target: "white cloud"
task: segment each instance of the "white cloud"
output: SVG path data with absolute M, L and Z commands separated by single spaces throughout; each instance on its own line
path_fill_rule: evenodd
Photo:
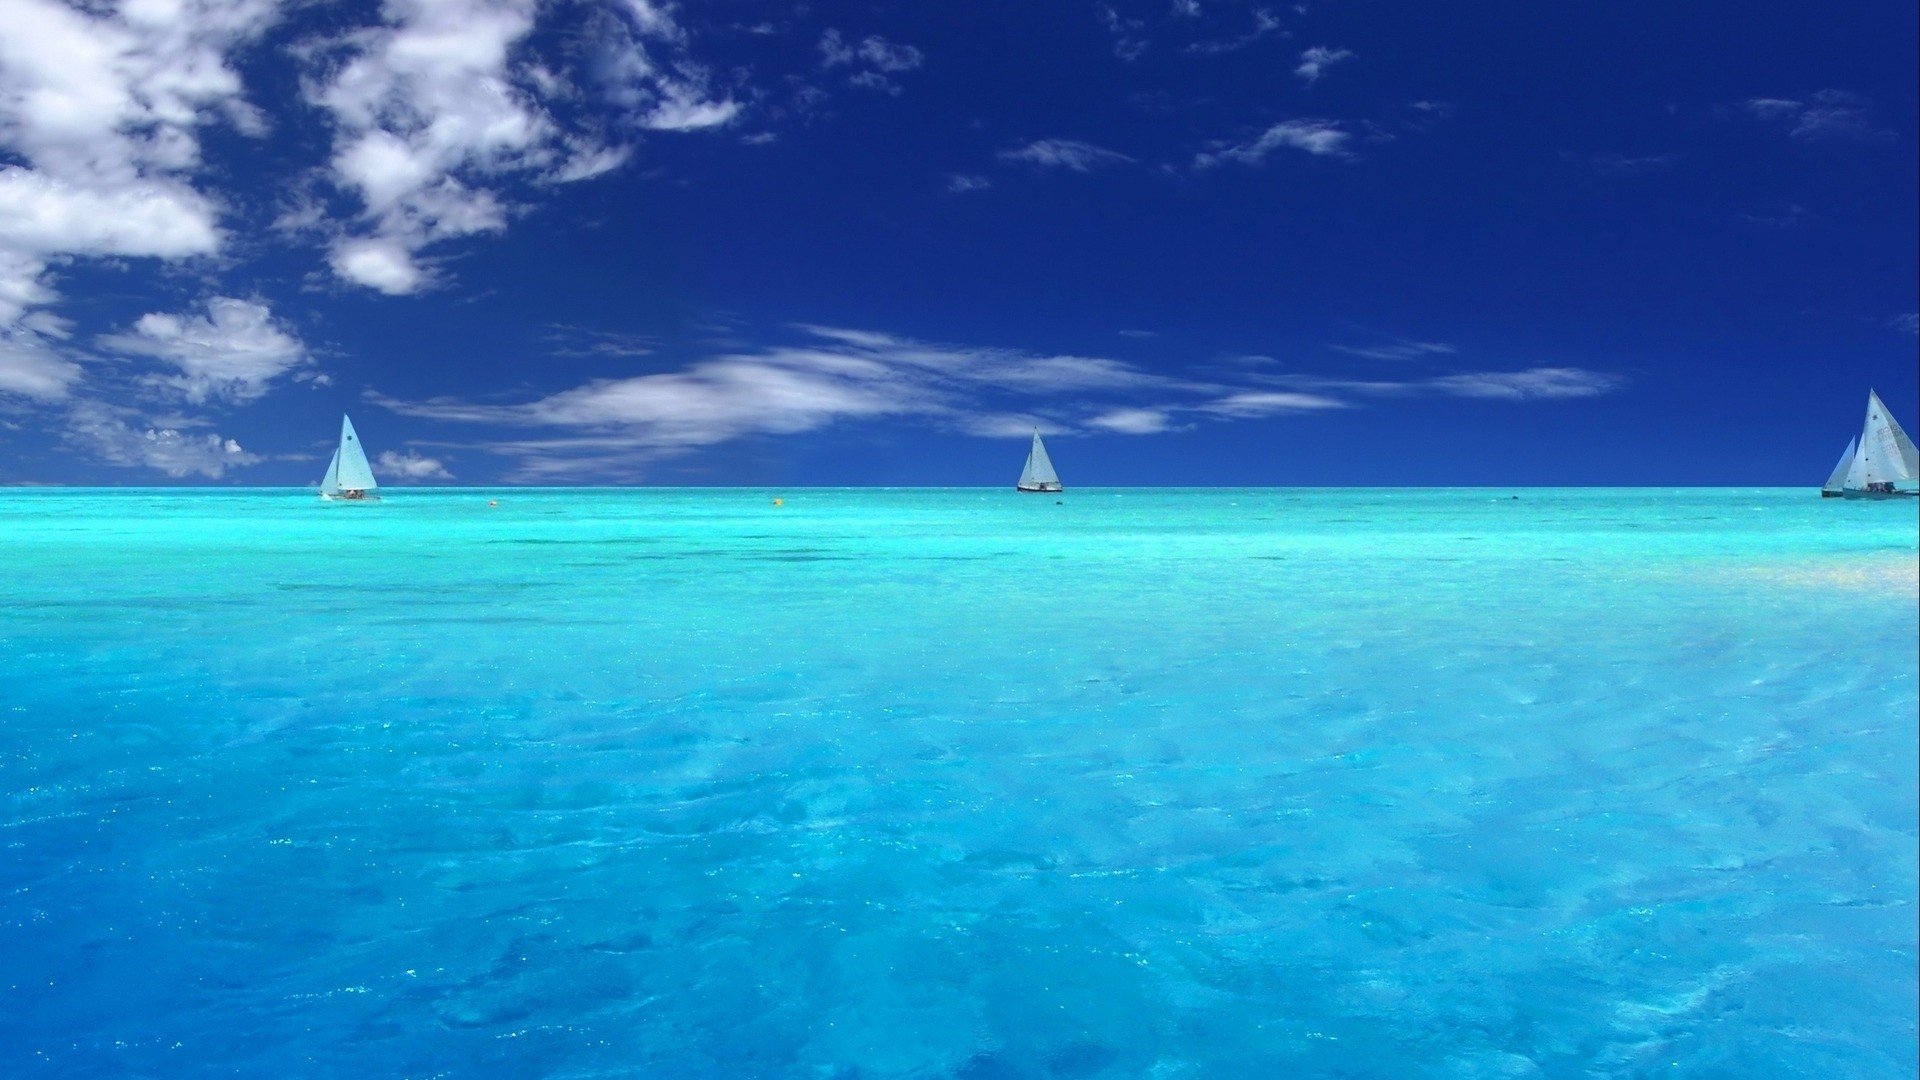
M 440 460 L 420 455 L 417 450 L 409 449 L 402 454 L 390 450 L 380 453 L 375 463 L 380 474 L 406 480 L 452 480 L 453 476 Z
M 254 464 L 264 459 L 243 449 L 235 440 L 211 433 L 193 433 L 145 421 L 134 412 L 90 401 L 78 403 L 69 411 L 64 434 L 68 441 L 103 461 L 117 465 L 155 469 L 175 478 L 196 475 L 218 479 L 229 469 Z
M 1087 172 L 1103 166 L 1130 163 L 1135 159 L 1118 152 L 1085 142 L 1066 139 L 1040 139 L 1021 146 L 1001 151 L 998 155 L 1002 160 L 1022 162 L 1045 168 L 1064 168 L 1079 172 Z
M 1084 421 L 1088 427 L 1120 434 L 1138 435 L 1155 434 L 1168 430 L 1171 418 L 1164 409 L 1129 407 L 1110 410 Z
M 1911 334 L 1920 334 L 1920 313 L 1905 313 L 1888 319 L 1888 325 L 1893 328 Z
M 1194 164 L 1195 168 L 1209 168 L 1227 161 L 1253 165 L 1260 163 L 1273 151 L 1284 148 L 1297 149 L 1316 156 L 1349 157 L 1346 145 L 1352 136 L 1335 121 L 1315 119 L 1301 119 L 1275 123 L 1253 141 L 1237 144 L 1223 143 L 1197 155 Z
M 220 240 L 211 203 L 184 184 L 166 180 L 135 179 L 112 186 L 76 184 L 39 171 L 10 166 L 0 170 L 0 246 L 20 257 L 57 254 L 147 256 L 175 259 L 217 251 Z
M 1303 51 L 1300 61 L 1294 72 L 1310 85 L 1318 81 L 1329 67 L 1352 58 L 1355 54 L 1351 51 L 1343 48 L 1336 49 L 1323 46 L 1316 46 Z
M 308 352 L 299 340 L 276 322 L 264 303 L 225 297 L 208 300 L 206 317 L 151 313 L 140 318 L 129 332 L 102 337 L 99 344 L 108 351 L 157 358 L 177 369 L 177 374 L 152 380 L 179 390 L 194 403 L 220 398 L 237 402 L 251 401 L 264 394 L 274 379 L 309 362 Z
M 345 53 L 328 75 L 307 85 L 308 100 L 329 114 L 335 134 L 330 179 L 361 203 L 357 223 L 335 239 L 329 265 L 344 280 L 390 294 L 415 293 L 437 280 L 421 253 L 444 241 L 502 231 L 513 209 L 512 187 L 516 182 L 572 183 L 600 175 L 624 162 L 631 152 L 582 130 L 568 130 L 548 107 L 578 91 L 528 55 L 528 41 L 543 10 L 537 0 L 385 0 L 383 25 L 348 34 L 320 54 Z M 683 132 L 724 126 L 741 112 L 738 103 L 709 96 L 706 71 L 684 55 L 685 38 L 667 6 L 627 0 L 619 18 L 602 10 L 592 31 L 600 43 L 595 68 L 608 100 L 638 129 Z
M 0 326 L 19 320 L 29 309 L 58 299 L 45 279 L 49 266 L 67 256 L 128 256 L 178 259 L 217 252 L 221 241 L 215 205 L 189 183 L 199 160 L 198 130 L 204 123 L 223 118 L 248 134 L 262 130 L 257 112 L 245 102 L 228 54 L 257 37 L 279 14 L 275 0 L 129 0 L 116 6 L 82 7 L 54 0 L 0 0 L 0 149 L 14 160 L 0 170 Z
M 24 325 L 10 328 L 0 327 L 0 395 L 11 394 L 42 401 L 55 401 L 67 397 L 71 386 L 79 380 L 82 373 L 78 365 L 61 357 L 46 336 Z
M 1833 138 L 1869 139 L 1895 138 L 1894 133 L 1876 127 L 1869 121 L 1863 102 L 1853 94 L 1838 89 L 1826 89 L 1815 93 L 1807 100 L 1779 98 L 1752 98 L 1743 103 L 1743 108 L 1754 117 L 1784 125 L 1791 137 L 1809 140 Z
M 991 181 L 983 176 L 967 174 L 955 174 L 948 177 L 946 189 L 949 193 L 957 194 L 985 190 L 992 186 Z

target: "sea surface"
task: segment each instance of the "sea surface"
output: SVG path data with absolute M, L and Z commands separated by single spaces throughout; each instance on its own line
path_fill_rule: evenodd
M 325 504 L 302 490 L 0 491 L 0 1075 L 11 1077 L 1148 1077 L 1153 1078 L 1914 1077 L 1916 1065 L 1916 584 L 1920 520 L 1912 503 L 1822 501 L 1810 490 L 1071 490 L 1056 499 L 997 490 L 400 490 L 376 505 Z

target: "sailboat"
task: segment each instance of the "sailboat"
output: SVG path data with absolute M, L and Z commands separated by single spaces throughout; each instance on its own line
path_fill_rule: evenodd
M 320 486 L 319 496 L 325 500 L 353 501 L 378 500 L 371 492 L 378 487 L 367 458 L 349 417 L 343 415 L 340 441 Z
M 1920 479 L 1920 457 L 1913 442 L 1890 414 L 1876 392 L 1870 391 L 1866 418 L 1860 435 L 1849 443 L 1847 450 L 1822 489 L 1822 496 L 1855 499 L 1875 499 L 1917 496 L 1920 491 L 1900 488 L 1899 484 Z
M 1033 433 L 1030 452 L 1016 487 L 1016 491 L 1034 493 L 1055 493 L 1063 491 L 1063 487 L 1049 457 L 1037 429 Z

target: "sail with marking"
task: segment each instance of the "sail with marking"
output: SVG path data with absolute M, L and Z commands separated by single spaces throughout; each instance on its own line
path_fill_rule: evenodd
M 378 486 L 365 453 L 349 417 L 343 416 L 340 445 L 337 451 L 337 470 L 335 477 L 339 490 L 372 490 Z
M 1033 435 L 1029 456 L 1017 485 L 1017 490 L 1038 492 L 1043 491 L 1057 492 L 1063 490 L 1058 476 L 1052 464 L 1037 429 Z
M 1890 484 L 1915 478 L 1916 470 L 1910 455 L 1912 445 L 1888 413 L 1876 393 L 1870 393 L 1867 415 L 1859 441 L 1859 447 L 1843 481 L 1843 488 L 1852 491 L 1867 491 L 1871 485 Z
M 320 494 L 325 495 L 335 495 L 341 490 L 338 482 L 339 462 L 340 454 L 336 448 L 320 486 Z
M 1836 492 L 1841 491 L 1856 455 L 1858 444 L 1858 437 L 1850 441 L 1822 489 L 1823 491 Z
M 1873 443 L 1876 457 L 1881 461 L 1887 474 L 1886 479 L 1896 482 L 1920 478 L 1920 461 L 1916 460 L 1916 446 L 1890 414 L 1876 392 L 1871 391 L 1862 444 Z

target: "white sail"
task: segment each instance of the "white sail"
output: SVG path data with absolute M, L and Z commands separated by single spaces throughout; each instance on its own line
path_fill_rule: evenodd
M 341 490 L 338 481 L 339 457 L 339 451 L 336 449 L 320 485 L 320 494 L 325 495 L 335 495 Z
M 1850 441 L 1824 486 L 1822 490 L 1836 492 L 1842 490 L 1846 478 L 1856 456 L 1858 441 L 1857 437 Z
M 1870 485 L 1894 483 L 1915 478 L 1916 471 L 1910 457 L 1912 444 L 1898 428 L 1875 393 L 1871 394 L 1857 453 L 1842 483 L 1846 490 L 1865 491 Z
M 1052 464 L 1039 434 L 1036 430 L 1033 436 L 1029 455 L 1017 486 L 1020 490 L 1039 491 L 1061 491 L 1060 480 Z
M 1888 411 L 1876 392 L 1870 391 L 1868 413 L 1863 437 L 1877 443 L 1876 454 L 1885 461 L 1891 480 L 1902 481 L 1920 478 L 1920 462 L 1917 458 L 1915 445 Z
M 372 490 L 378 487 L 367 458 L 349 418 L 343 416 L 340 445 L 336 455 L 337 463 L 336 482 L 340 490 Z

